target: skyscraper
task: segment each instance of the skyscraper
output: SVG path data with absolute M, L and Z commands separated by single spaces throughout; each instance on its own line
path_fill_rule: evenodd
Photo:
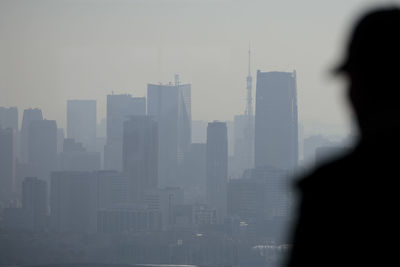
M 42 112 L 40 109 L 34 108 L 36 109 L 25 109 L 23 113 L 23 116 L 21 130 L 21 144 L 20 149 L 21 147 L 20 159 L 22 163 L 28 163 L 29 161 L 28 151 L 29 149 L 29 141 L 28 143 L 29 135 L 30 125 L 32 121 L 41 120 L 43 120 Z
M 22 208 L 25 214 L 27 228 L 33 230 L 43 230 L 46 226 L 46 222 L 48 213 L 47 196 L 47 187 L 46 182 L 35 177 L 26 177 L 22 184 Z
M 67 137 L 72 138 L 76 141 L 82 143 L 87 150 L 91 152 L 95 151 L 96 145 L 96 129 L 97 125 L 96 108 L 96 100 L 67 100 Z
M 50 172 L 56 170 L 57 164 L 57 126 L 56 121 L 52 120 L 38 120 L 30 122 L 28 143 L 29 145 L 29 161 L 32 165 L 35 171 L 35 176 L 39 177 L 44 180 L 48 182 L 50 177 Z
M 227 132 L 227 127 L 225 122 L 212 122 L 208 124 L 207 131 L 207 145 L 206 150 L 207 160 L 206 164 L 207 174 L 206 190 L 208 203 L 211 207 L 217 209 L 217 220 L 222 223 L 227 211 L 227 186 L 228 178 L 227 174 L 228 164 L 228 155 Z
M 125 94 L 121 95 L 116 95 L 112 94 L 107 96 L 107 137 L 106 144 L 104 148 L 104 168 L 110 170 L 115 170 L 122 171 L 122 158 L 123 128 L 124 121 L 128 120 L 130 116 L 139 115 L 146 115 L 146 98 L 142 97 L 134 97 Z
M 83 147 L 82 143 L 75 142 L 75 140 L 67 138 L 68 139 L 64 139 L 63 151 L 59 155 L 59 160 L 58 169 L 62 171 L 91 171 L 100 170 L 101 160 L 100 156 L 100 152 L 89 152 Z
M 96 231 L 97 222 L 98 196 L 97 178 L 95 173 L 87 172 L 63 171 L 65 172 L 52 172 L 51 177 L 50 203 L 51 211 L 51 225 L 54 230 L 60 232 L 91 233 Z
M 14 176 L 15 172 L 14 149 L 14 130 L 11 128 L 3 129 L 0 124 L 0 202 L 7 203 L 12 200 L 12 196 L 14 189 Z
M 156 189 L 158 185 L 158 175 L 157 171 L 158 167 L 158 138 L 157 123 L 149 116 L 132 116 L 129 120 L 124 122 L 123 143 L 123 170 L 128 176 L 129 197 L 131 202 L 139 202 L 143 201 L 145 190 Z
M 265 72 L 257 71 L 256 99 L 255 130 L 255 167 L 268 166 L 284 170 L 291 170 L 297 166 L 298 160 L 298 127 L 296 85 L 296 72 Z
M 13 128 L 17 133 L 18 129 L 18 110 L 16 107 L 12 107 L 8 108 L 0 107 L 0 125 L 1 125 L 3 129 L 9 128 Z
M 180 84 L 178 74 L 175 77 L 175 84 L 170 83 L 167 85 L 148 84 L 147 90 L 148 114 L 154 117 L 158 124 L 159 148 L 159 181 L 161 186 L 177 186 L 178 166 L 183 160 L 184 155 L 189 148 L 191 140 L 191 84 Z

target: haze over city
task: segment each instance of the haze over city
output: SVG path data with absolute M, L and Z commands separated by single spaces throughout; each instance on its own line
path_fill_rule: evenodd
M 400 59 L 398 31 L 400 27 L 400 8 L 392 7 L 368 13 L 364 19 L 355 20 L 377 2 L 356 0 L 325 1 L 163 0 L 108 0 L 12 1 L 0 0 L 0 266 L 73 267 L 138 267 L 143 266 L 256 267 L 303 266 L 302 262 L 313 263 L 319 258 L 341 263 L 341 255 L 350 255 L 357 260 L 350 245 L 336 251 L 343 242 L 369 244 L 359 226 L 371 218 L 371 225 L 378 224 L 370 215 L 370 205 L 360 205 L 362 199 L 372 201 L 359 186 L 381 185 L 367 179 L 370 169 L 374 177 L 391 177 L 397 159 L 388 155 L 388 150 L 396 151 L 400 146 L 397 141 L 400 130 L 398 121 L 396 68 Z M 352 233 L 342 236 L 347 218 L 352 224 Z M 391 5 L 399 1 L 380 1 Z
M 66 99 L 96 99 L 98 103 L 98 118 L 105 117 L 105 95 L 112 93 L 127 93 L 144 97 L 147 83 L 170 82 L 175 73 L 179 73 L 183 81 L 192 83 L 193 89 L 193 118 L 205 120 L 232 120 L 234 114 L 243 113 L 245 96 L 243 76 L 247 74 L 247 51 L 250 42 L 253 52 L 252 63 L 253 77 L 257 69 L 264 71 L 274 70 L 289 71 L 296 69 L 298 74 L 299 118 L 308 130 L 313 128 L 334 133 L 348 133 L 349 127 L 340 81 L 330 76 L 330 70 L 341 58 L 344 41 L 348 33 L 347 25 L 353 21 L 353 17 L 375 1 L 227 1 L 223 0 L 197 1 L 162 0 L 147 1 L 1 1 L 0 48 L 0 90 L 2 94 L 0 106 L 41 107 L 48 119 L 56 119 L 61 126 L 65 126 Z

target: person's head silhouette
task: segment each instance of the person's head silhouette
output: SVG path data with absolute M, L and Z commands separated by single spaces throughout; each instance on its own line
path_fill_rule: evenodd
M 396 118 L 400 118 L 400 107 L 398 98 L 400 95 L 400 76 L 400 9 L 396 8 L 385 8 L 376 10 L 368 13 L 360 19 L 352 33 L 347 50 L 347 59 L 336 71 L 347 74 L 349 78 L 349 97 L 352 104 L 358 120 L 362 137 L 371 132 L 379 131 L 382 124 L 385 127 Z

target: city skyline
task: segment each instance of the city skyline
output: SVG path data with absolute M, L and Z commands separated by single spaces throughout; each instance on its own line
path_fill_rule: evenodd
M 110 5 L 108 1 L 100 1 L 88 15 L 93 23 L 86 20 L 81 9 L 90 6 L 83 1 L 67 5 L 62 1 L 56 6 L 48 3 L 46 12 L 37 10 L 33 5 L 17 5 L 6 1 L 0 12 L 6 22 L 0 30 L 4 49 L 0 51 L 4 64 L 8 62 L 10 67 L 24 61 L 24 66 L 17 69 L 5 66 L 0 85 L 0 92 L 7 92 L 7 97 L 0 99 L 0 106 L 17 106 L 21 109 L 41 106 L 44 113 L 49 113 L 65 129 L 66 119 L 63 107 L 67 99 L 90 99 L 94 94 L 99 107 L 97 111 L 99 120 L 106 115 L 104 95 L 126 93 L 141 97 L 145 96 L 147 83 L 168 83 L 176 72 L 193 84 L 193 118 L 201 120 L 232 120 L 235 114 L 240 114 L 245 107 L 243 101 L 247 94 L 242 90 L 245 85 L 243 78 L 247 71 L 247 49 L 250 40 L 253 53 L 252 76 L 257 69 L 265 71 L 297 71 L 301 77 L 299 81 L 299 105 L 304 107 L 299 113 L 299 121 L 308 128 L 314 125 L 317 130 L 344 133 L 349 131 L 348 111 L 342 98 L 342 81 L 329 78 L 330 70 L 341 57 L 340 43 L 344 41 L 346 33 L 345 27 L 360 9 L 368 6 L 373 2 L 368 0 L 338 1 L 328 4 L 335 12 L 318 2 L 293 3 L 293 8 L 287 9 L 287 3 L 264 3 L 257 1 L 249 6 L 245 0 L 234 4 L 229 1 L 206 1 L 200 5 L 197 0 L 186 3 L 168 0 L 164 6 L 168 12 L 164 12 L 157 5 L 158 1 L 137 6 L 119 0 L 120 5 Z M 218 100 L 221 95 L 230 93 L 230 100 L 222 100 L 226 109 L 218 111 Z M 232 27 L 227 23 L 229 14 L 238 16 L 238 20 Z M 323 20 L 326 28 L 311 23 L 313 16 Z M 322 104 L 315 100 L 327 94 L 332 101 Z M 308 27 L 302 34 L 295 30 L 299 22 Z M 39 95 L 48 95 L 54 100 L 54 104 L 49 104 Z M 17 94 L 27 95 L 31 102 L 16 99 Z M 23 14 L 30 13 L 30 26 L 26 25 Z M 202 24 L 199 10 L 203 11 L 208 23 Z M 169 18 L 175 15 L 181 17 L 182 24 Z M 22 31 L 18 34 L 12 34 L 13 25 Z M 207 100 L 210 109 L 203 109 L 202 104 Z M 147 25 L 149 31 L 142 31 L 139 25 Z M 27 75 L 17 81 L 11 77 L 20 77 L 18 73 Z M 80 24 L 69 20 L 70 16 L 75 17 Z M 309 14 L 309 7 L 320 12 Z M 196 29 L 197 36 L 191 32 L 189 27 Z M 167 25 L 162 25 L 164 20 L 172 21 Z M 270 15 L 262 14 L 261 10 L 267 10 Z M 26 43 L 30 43 L 29 50 L 24 48 Z M 174 3 L 175 8 L 170 7 L 167 3 Z M 305 59 L 305 55 L 314 55 L 310 58 Z M 217 31 L 225 33 L 218 37 Z M 317 40 L 312 36 L 323 36 Z M 111 20 L 103 20 L 110 15 Z M 210 22 L 216 26 L 210 28 Z M 34 39 L 36 34 L 42 37 Z M 218 112 L 218 118 L 212 116 Z M 321 110 L 317 114 L 314 109 Z M 239 31 L 233 32 L 233 27 Z
M 365 84 L 352 83 L 361 77 L 351 72 L 359 65 L 350 65 L 361 57 L 350 57 L 348 76 L 335 77 L 330 69 L 342 59 L 338 44 L 345 40 L 343 27 L 361 7 L 368 7 L 373 0 L 338 0 L 336 4 L 312 0 L 304 2 L 245 0 L 59 0 L 17 1 L 5 0 L 0 3 L 0 145 L 0 266 L 40 266 L 59 267 L 85 263 L 89 267 L 113 264 L 214 267 L 228 266 L 247 267 L 282 267 L 296 247 L 298 232 L 292 232 L 298 219 L 298 209 L 304 216 L 303 201 L 297 191 L 309 194 L 309 183 L 323 184 L 324 180 L 308 179 L 314 176 L 329 177 L 338 182 L 336 172 L 324 171 L 350 159 L 349 155 L 365 155 L 364 150 L 355 150 L 365 145 L 375 145 L 377 153 L 383 149 L 379 144 L 389 127 L 394 139 L 399 128 L 395 122 L 382 128 L 382 135 L 374 135 L 374 103 L 385 111 L 388 106 L 381 98 L 374 102 L 363 95 L 384 83 L 385 71 L 377 72 L 379 79 L 365 74 L 364 81 L 370 79 L 376 83 L 367 84 L 368 91 L 359 92 Z M 325 216 L 336 222 L 344 219 L 329 211 L 338 203 L 350 215 L 353 211 L 351 198 L 345 202 L 338 201 L 330 180 L 328 185 L 307 198 L 316 209 L 310 228 L 324 227 Z M 400 8 L 387 11 L 395 20 L 383 20 L 393 38 L 393 21 L 400 25 Z M 374 155 L 366 157 L 368 163 L 381 163 L 375 171 L 386 175 L 384 162 L 379 162 Z M 326 198 L 324 191 L 329 187 L 333 194 L 320 203 L 312 201 L 313 196 Z M 351 93 L 346 98 L 358 120 L 346 107 L 343 92 Z M 309 252 L 322 249 L 310 241 Z M 355 177 L 360 170 L 357 164 L 350 176 Z M 391 75 L 388 84 L 397 80 Z M 338 234 L 332 241 L 340 243 Z

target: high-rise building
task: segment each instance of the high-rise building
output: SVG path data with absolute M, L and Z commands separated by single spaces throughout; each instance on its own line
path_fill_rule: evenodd
M 15 107 L 6 108 L 4 107 L 0 107 L 0 125 L 1 125 L 3 129 L 10 128 L 14 129 L 16 133 L 18 130 L 18 109 Z
M 46 228 L 47 218 L 48 213 L 47 196 L 47 187 L 46 182 L 35 177 L 26 177 L 22 184 L 22 208 L 25 215 L 26 220 L 25 224 L 28 229 L 35 230 L 42 230 Z
M 23 113 L 23 116 L 21 130 L 21 136 L 20 145 L 21 143 L 20 150 L 21 148 L 20 155 L 20 161 L 23 163 L 28 163 L 29 161 L 29 140 L 28 142 L 29 137 L 30 125 L 32 121 L 43 120 L 42 112 L 40 109 L 34 108 L 36 109 L 25 109 Z
M 298 162 L 298 124 L 296 86 L 296 72 L 265 72 L 257 71 L 256 99 L 255 130 L 255 167 L 269 166 L 278 169 L 287 170 L 291 170 L 297 166 Z
M 104 169 L 122 171 L 122 160 L 123 128 L 123 124 L 130 116 L 139 115 L 146 115 L 146 98 L 142 97 L 133 97 L 127 94 L 117 95 L 112 94 L 107 96 L 107 136 L 106 144 L 104 148 Z
M 207 180 L 206 187 L 208 204 L 211 208 L 215 208 L 217 212 L 217 218 L 218 222 L 222 222 L 226 216 L 227 208 L 227 186 L 228 178 L 227 174 L 228 168 L 228 155 L 227 132 L 227 127 L 225 122 L 212 122 L 208 124 L 207 131 L 207 145 L 206 150 L 207 160 L 206 164 L 207 174 Z
M 51 226 L 55 231 L 62 232 L 90 233 L 96 231 L 97 221 L 98 198 L 97 181 L 95 173 L 85 172 L 63 171 L 65 172 L 52 172 L 51 177 L 50 202 L 51 212 L 50 218 L 51 220 Z
M 129 203 L 128 192 L 128 179 L 127 175 L 120 172 L 115 171 L 103 170 L 105 171 L 100 171 L 94 172 L 97 178 L 98 190 L 98 208 L 108 208 L 123 203 Z
M 48 182 L 50 177 L 50 172 L 56 170 L 57 164 L 57 126 L 56 121 L 52 120 L 35 120 L 30 123 L 28 143 L 29 145 L 28 153 L 29 157 L 29 162 L 35 170 L 35 176 Z
M 14 151 L 15 151 L 14 146 L 14 130 L 11 128 L 3 129 L 0 125 L 0 202 L 7 203 L 12 200 L 12 196 L 14 189 L 15 162 Z
M 180 186 L 182 186 L 184 190 L 185 196 L 185 203 L 191 204 L 194 203 L 205 203 L 206 199 L 206 143 L 192 143 L 189 150 L 185 155 L 184 162 L 180 171 Z
M 249 122 L 249 116 L 245 114 L 241 115 L 234 115 L 234 138 L 233 143 L 234 149 L 234 154 L 233 163 L 231 167 L 231 174 L 237 178 L 241 177 L 246 169 L 250 169 L 254 167 L 254 138 L 251 138 L 253 132 L 254 134 L 254 128 L 252 131 L 248 128 L 254 126 L 254 122 L 252 123 Z M 251 118 L 254 120 L 254 117 Z
M 146 190 L 156 189 L 158 185 L 158 134 L 157 123 L 149 116 L 132 116 L 129 120 L 124 122 L 123 135 L 123 169 L 129 178 L 129 197 L 131 202 L 139 202 L 143 200 L 143 195 Z
M 91 152 L 95 151 L 96 145 L 96 129 L 97 125 L 96 106 L 96 100 L 67 100 L 67 138 L 73 138 L 76 142 L 81 142 L 86 149 Z
M 173 218 L 174 210 L 177 205 L 183 205 L 184 199 L 184 193 L 182 189 L 178 187 L 168 187 L 166 188 L 150 190 L 146 191 L 144 198 L 144 202 L 147 206 L 150 211 L 156 211 L 161 213 L 162 221 L 162 225 L 163 229 L 167 229 L 174 224 Z
M 100 170 L 101 161 L 101 157 L 100 152 L 88 152 L 83 146 L 81 142 L 77 142 L 73 139 L 68 138 L 64 139 L 63 150 L 59 155 L 59 159 L 58 170 L 63 171 L 93 171 Z
M 159 181 L 161 186 L 177 186 L 178 167 L 182 162 L 185 154 L 189 148 L 191 141 L 191 84 L 180 84 L 178 75 L 175 75 L 175 84 L 169 83 L 168 85 L 154 84 L 148 84 L 147 91 L 148 111 L 148 115 L 153 116 L 158 123 L 159 141 Z

